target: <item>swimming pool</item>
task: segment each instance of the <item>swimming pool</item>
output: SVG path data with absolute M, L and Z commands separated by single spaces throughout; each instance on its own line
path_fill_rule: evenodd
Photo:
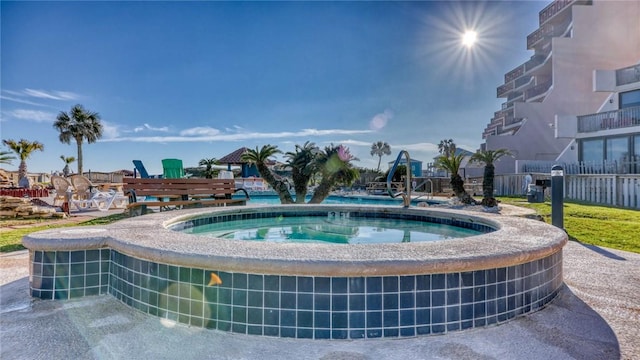
M 380 196 L 361 194 L 354 195 L 329 195 L 321 204 L 349 204 L 372 205 L 397 205 L 402 206 L 402 198 L 392 198 L 388 196 Z M 256 194 L 250 193 L 250 200 L 246 201 L 248 205 L 257 205 L 261 204 L 272 205 L 277 205 L 281 204 L 278 196 L 273 194 Z M 439 204 L 440 202 L 435 200 L 422 198 L 417 198 L 412 201 L 411 205 L 417 205 L 418 203 L 425 202 L 429 204 Z M 307 196 L 306 201 L 310 200 L 312 196 Z M 238 195 L 238 198 L 244 198 L 244 196 Z

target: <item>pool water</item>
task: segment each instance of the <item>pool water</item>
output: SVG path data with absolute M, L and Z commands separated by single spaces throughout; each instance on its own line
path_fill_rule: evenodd
M 402 206 L 402 198 L 392 198 L 388 196 L 355 195 L 340 196 L 338 195 L 331 195 L 323 200 L 322 204 L 350 204 L 373 205 L 395 205 Z M 251 194 L 250 199 L 246 204 L 269 204 L 273 205 L 277 204 L 281 204 L 279 197 L 276 195 L 257 195 Z M 421 202 L 426 202 L 430 204 L 436 204 L 440 202 L 423 199 L 414 199 L 411 204 L 415 205 Z M 311 199 L 311 196 L 306 196 L 306 203 Z M 243 195 L 237 195 L 237 197 L 242 198 L 245 196 Z
M 184 232 L 218 238 L 267 242 L 288 242 L 342 244 L 364 244 L 420 242 L 434 241 L 478 235 L 483 232 L 475 230 L 443 224 L 420 221 L 403 220 L 387 218 L 336 217 L 328 213 L 327 217 L 311 216 L 306 216 L 263 218 L 229 221 L 197 226 L 183 230 Z

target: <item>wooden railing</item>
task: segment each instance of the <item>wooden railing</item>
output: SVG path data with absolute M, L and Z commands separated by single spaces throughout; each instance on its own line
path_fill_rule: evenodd
M 612 129 L 640 126 L 640 106 L 636 106 L 627 108 L 593 114 L 578 116 L 578 132 L 584 133 Z

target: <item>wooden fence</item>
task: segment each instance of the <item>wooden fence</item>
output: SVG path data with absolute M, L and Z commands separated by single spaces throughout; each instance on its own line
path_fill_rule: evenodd
M 565 199 L 587 202 L 597 204 L 616 206 L 634 209 L 640 209 L 640 175 L 565 175 L 565 189 L 564 193 Z M 512 175 L 496 175 L 494 182 L 494 193 L 498 196 L 503 196 L 522 195 L 526 194 L 524 187 L 524 174 L 514 174 Z M 550 179 L 550 174 L 538 173 L 532 173 L 533 183 L 538 179 Z M 547 189 L 545 195 L 548 198 L 551 189 Z

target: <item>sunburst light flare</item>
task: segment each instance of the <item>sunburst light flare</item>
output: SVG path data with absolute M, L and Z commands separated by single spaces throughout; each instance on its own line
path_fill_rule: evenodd
M 462 39 L 462 44 L 468 48 L 470 48 L 476 43 L 477 39 L 477 32 L 472 30 L 468 30 L 463 34 Z

